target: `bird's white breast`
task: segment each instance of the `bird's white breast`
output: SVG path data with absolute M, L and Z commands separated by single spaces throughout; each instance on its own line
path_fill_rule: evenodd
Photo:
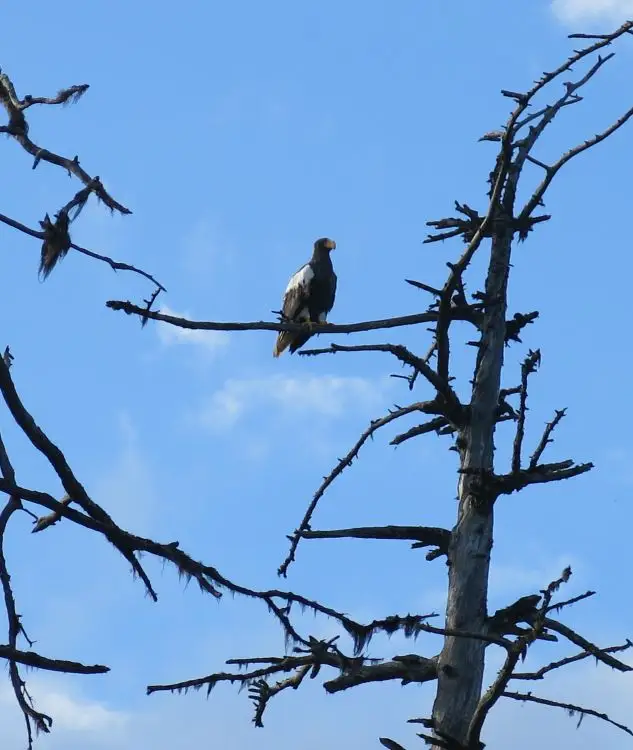
M 314 272 L 310 265 L 307 265 L 298 270 L 291 278 L 284 293 L 287 294 L 294 289 L 298 287 L 307 287 L 310 282 L 314 277 Z

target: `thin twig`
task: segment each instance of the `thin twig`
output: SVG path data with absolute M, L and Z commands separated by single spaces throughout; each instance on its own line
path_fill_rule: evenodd
M 527 397 L 528 377 L 535 371 L 539 364 L 541 359 L 540 350 L 534 351 L 530 350 L 521 367 L 521 379 L 520 402 L 516 433 L 513 447 L 512 464 L 512 472 L 516 473 L 521 470 L 521 451 L 524 434 L 525 422 L 527 410 Z
M 552 442 L 551 435 L 557 426 L 566 414 L 566 409 L 556 410 L 554 419 L 547 424 L 541 439 L 530 459 L 529 466 L 529 470 L 534 470 L 538 464 L 548 444 Z

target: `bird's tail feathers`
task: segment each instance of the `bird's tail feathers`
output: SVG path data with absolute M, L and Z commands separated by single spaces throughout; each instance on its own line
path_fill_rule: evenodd
M 278 335 L 273 351 L 273 356 L 276 358 L 280 356 L 288 347 L 292 341 L 293 337 L 292 332 L 285 331 L 281 331 Z

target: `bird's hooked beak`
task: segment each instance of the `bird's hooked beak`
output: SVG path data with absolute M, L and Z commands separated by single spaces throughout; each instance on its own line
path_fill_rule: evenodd
M 325 243 L 325 247 L 329 250 L 333 250 L 336 249 L 336 243 L 334 240 L 328 239 Z

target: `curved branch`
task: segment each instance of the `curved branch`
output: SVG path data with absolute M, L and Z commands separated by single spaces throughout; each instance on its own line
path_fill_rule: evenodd
M 433 401 L 415 403 L 403 408 L 398 408 L 382 418 L 372 421 L 370 425 L 360 437 L 351 449 L 337 464 L 328 476 L 324 477 L 324 480 L 316 492 L 298 528 L 289 538 L 291 542 L 289 553 L 277 571 L 280 576 L 286 577 L 289 566 L 295 559 L 295 553 L 302 535 L 310 528 L 310 522 L 318 503 L 327 489 L 342 472 L 346 468 L 350 466 L 364 444 L 378 429 L 407 414 L 419 411 L 431 414 L 436 407 Z
M 100 254 L 71 242 L 70 247 L 79 253 L 108 264 L 115 271 L 129 271 L 141 275 L 153 283 L 162 291 L 167 291 L 165 287 L 151 274 L 130 264 L 116 261 L 108 256 Z M 44 232 L 35 230 L 5 215 L 0 214 L 0 222 L 5 224 L 23 233 L 42 241 L 46 238 Z

